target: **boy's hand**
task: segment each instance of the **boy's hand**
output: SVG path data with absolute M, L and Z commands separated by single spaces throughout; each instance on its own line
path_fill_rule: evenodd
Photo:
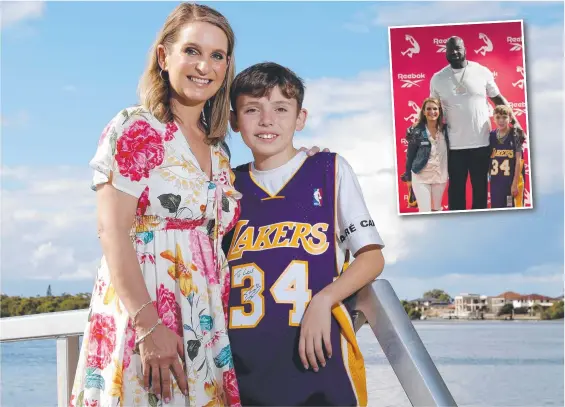
M 307 149 L 306 147 L 302 147 L 298 150 L 301 151 L 307 152 L 308 156 L 312 156 L 320 152 L 320 148 L 316 146 L 312 147 L 313 148 Z M 324 152 L 329 152 L 331 151 L 327 148 L 321 151 Z
M 511 188 L 511 192 L 512 196 L 516 197 L 518 194 L 518 190 L 517 183 L 515 180 L 512 184 Z
M 332 304 L 330 299 L 319 292 L 310 302 L 301 322 L 299 345 L 299 354 L 305 369 L 307 369 L 311 366 L 316 373 L 319 370 L 318 361 L 324 368 L 326 363 L 323 347 L 324 345 L 329 359 L 331 358 L 332 352 L 330 333 L 331 329 L 331 312 Z

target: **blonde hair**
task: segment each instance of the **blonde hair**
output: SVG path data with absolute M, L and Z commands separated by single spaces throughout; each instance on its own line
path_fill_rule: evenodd
M 138 86 L 138 92 L 140 103 L 152 113 L 161 123 L 167 123 L 173 121 L 175 117 L 170 104 L 170 86 L 167 80 L 163 80 L 157 50 L 159 45 L 163 45 L 167 48 L 176 42 L 179 33 L 187 24 L 198 21 L 209 23 L 221 29 L 227 37 L 228 41 L 227 55 L 229 59 L 226 75 L 223 83 L 217 93 L 211 98 L 206 103 L 201 116 L 200 125 L 206 134 L 207 140 L 210 144 L 215 144 L 224 140 L 227 134 L 230 111 L 229 91 L 235 75 L 235 62 L 233 52 L 235 44 L 235 35 L 227 19 L 217 11 L 207 6 L 190 3 L 182 3 L 170 13 L 165 22 L 150 50 L 148 61 Z
M 427 121 L 425 114 L 426 105 L 431 102 L 438 106 L 439 114 L 436 123 L 438 131 L 443 129 L 443 112 L 441 104 L 439 100 L 435 98 L 430 97 L 423 100 L 422 105 L 417 122 L 412 127 L 417 127 L 421 125 L 425 125 Z

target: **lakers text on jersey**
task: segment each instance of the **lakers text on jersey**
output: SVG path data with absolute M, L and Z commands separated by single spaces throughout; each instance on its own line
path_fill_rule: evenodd
M 366 385 L 364 364 L 354 335 L 349 310 L 341 303 L 332 310 L 331 335 L 333 355 L 319 371 L 305 370 L 299 357 L 298 348 L 301 321 L 311 299 L 338 276 L 337 270 L 335 224 L 336 155 L 328 153 L 319 153 L 308 158 L 281 190 L 274 194 L 267 193 L 254 179 L 248 165 L 235 168 L 235 188 L 243 194 L 241 216 L 235 228 L 228 255 L 231 273 L 231 288 L 229 300 L 229 335 L 240 392 L 242 405 L 276 405 L 293 406 L 304 405 L 351 406 L 366 405 Z

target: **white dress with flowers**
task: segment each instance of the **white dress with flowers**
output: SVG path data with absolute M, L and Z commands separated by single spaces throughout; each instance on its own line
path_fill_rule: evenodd
M 239 195 L 234 189 L 228 157 L 220 146 L 212 146 L 212 181 L 201 170 L 184 137 L 175 122 L 162 124 L 144 108 L 132 107 L 118 113 L 104 130 L 91 166 L 94 170 L 94 187 L 111 181 L 115 188 L 138 198 L 137 214 L 131 235 L 143 276 L 154 304 L 165 325 L 183 338 L 189 393 L 188 398 L 182 394 L 173 378 L 173 396 L 168 406 L 239 406 L 239 397 L 226 327 L 227 298 L 230 284 L 228 265 L 221 249 L 221 239 L 235 224 L 239 215 Z M 106 260 L 102 258 L 92 296 L 89 319 L 84 335 L 71 401 L 72 407 L 149 406 L 166 405 L 157 396 L 144 390 L 140 356 L 135 349 L 135 333 L 129 316 L 111 284 Z

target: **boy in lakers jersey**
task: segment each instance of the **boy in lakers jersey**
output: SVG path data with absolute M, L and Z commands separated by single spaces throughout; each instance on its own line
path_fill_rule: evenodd
M 491 164 L 490 169 L 490 186 L 491 208 L 519 207 L 523 206 L 524 189 L 524 169 L 522 153 L 522 145 L 524 141 L 523 131 L 514 129 L 509 126 L 512 113 L 509 106 L 503 105 L 495 106 L 494 113 L 494 117 L 497 128 L 490 133 Z
M 272 62 L 252 66 L 237 75 L 232 85 L 230 97 L 233 111 L 230 118 L 233 131 L 240 132 L 246 145 L 252 150 L 254 162 L 235 168 L 235 188 L 243 194 L 240 217 L 234 229 L 227 255 L 231 272 L 231 285 L 228 314 L 230 343 L 243 406 L 275 405 L 280 406 L 366 406 L 367 396 L 364 363 L 356 341 L 350 314 L 343 301 L 376 278 L 385 266 L 381 251 L 383 243 L 369 214 L 353 171 L 344 159 L 332 153 L 319 153 L 311 157 L 293 147 L 293 134 L 304 127 L 307 113 L 302 107 L 304 88 L 302 81 L 291 71 Z M 355 260 L 341 273 L 347 250 L 354 254 Z

